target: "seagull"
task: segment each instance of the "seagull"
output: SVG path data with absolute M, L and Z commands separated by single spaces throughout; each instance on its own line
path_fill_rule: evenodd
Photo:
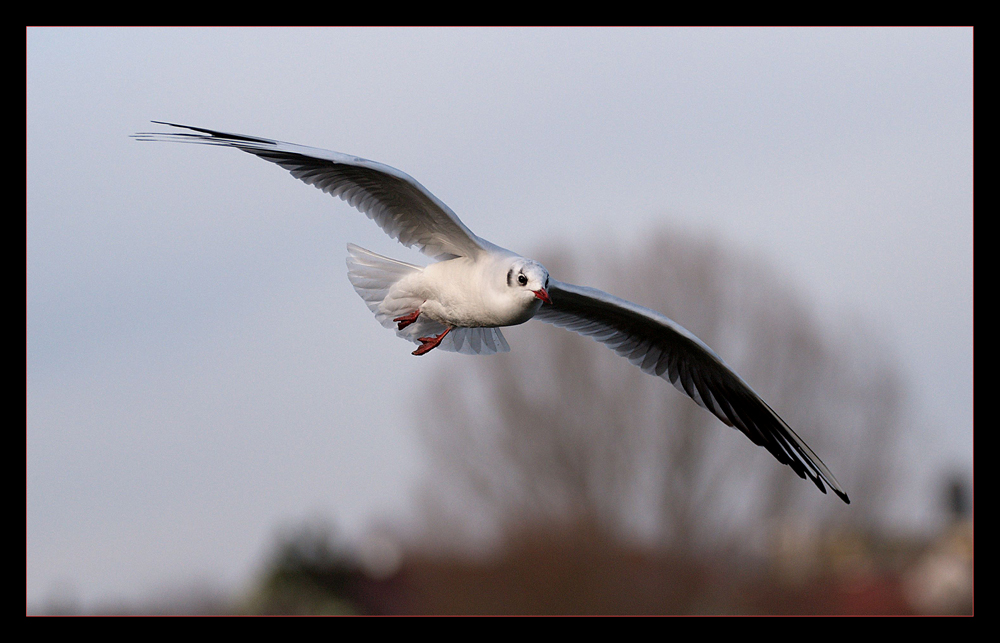
M 437 260 L 423 267 L 388 258 L 348 243 L 348 280 L 381 324 L 417 345 L 412 355 L 425 355 L 433 349 L 483 355 L 510 351 L 500 329 L 536 319 L 594 338 L 641 368 L 643 372 L 663 378 L 729 426 L 739 430 L 804 479 L 808 478 L 825 494 L 827 486 L 848 505 L 849 497 L 823 461 L 733 369 L 699 338 L 663 314 L 590 287 L 579 286 L 554 280 L 542 264 L 496 245 L 474 234 L 446 204 L 406 173 L 384 164 L 337 152 L 272 140 L 159 121 L 152 122 L 185 131 L 137 133 L 132 137 L 142 141 L 184 142 L 236 148 L 282 167 L 294 177 L 348 203 L 378 224 L 390 237 Z

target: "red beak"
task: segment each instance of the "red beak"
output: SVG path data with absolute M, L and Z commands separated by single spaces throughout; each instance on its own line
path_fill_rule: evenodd
M 533 291 L 537 298 L 542 300 L 544 302 L 551 305 L 551 300 L 546 290 L 544 288 L 537 290 Z

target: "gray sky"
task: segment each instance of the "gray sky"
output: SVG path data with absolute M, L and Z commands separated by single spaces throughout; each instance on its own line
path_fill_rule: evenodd
M 426 375 L 463 355 L 409 356 L 412 347 L 378 325 L 346 279 L 346 242 L 416 263 L 420 256 L 394 243 L 362 215 L 261 160 L 231 150 L 136 142 L 127 136 L 165 120 L 329 148 L 380 161 L 408 172 L 452 207 L 475 233 L 525 255 L 554 243 L 609 243 L 623 252 L 658 226 L 671 225 L 717 236 L 735 248 L 759 254 L 783 275 L 830 329 L 845 333 L 853 323 L 878 333 L 910 384 L 909 431 L 902 446 L 919 498 L 931 492 L 941 472 L 972 467 L 972 33 L 970 29 L 341 30 L 28 29 L 27 34 L 27 353 L 27 598 L 30 605 L 60 595 L 84 602 L 145 595 L 194 580 L 233 586 L 245 581 L 279 524 L 328 515 L 352 538 L 376 521 L 406 521 L 423 466 L 413 410 Z M 926 522 L 933 509 L 916 500 L 897 520 L 911 526 Z M 516 328 L 506 336 L 517 351 Z

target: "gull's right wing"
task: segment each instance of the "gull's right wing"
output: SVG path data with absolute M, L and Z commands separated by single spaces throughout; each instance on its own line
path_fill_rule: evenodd
M 534 318 L 589 336 L 611 348 L 647 373 L 664 378 L 726 424 L 738 428 L 756 444 L 764 447 L 780 462 L 789 466 L 802 478 L 809 477 L 824 494 L 827 485 L 847 504 L 850 500 L 832 473 L 813 451 L 742 378 L 697 337 L 664 315 L 596 289 L 568 284 L 551 279 L 547 288 L 552 304 L 542 305 Z

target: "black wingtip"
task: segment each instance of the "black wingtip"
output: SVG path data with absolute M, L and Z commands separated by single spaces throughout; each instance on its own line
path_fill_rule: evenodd
M 210 129 L 167 122 L 153 120 L 152 123 L 160 124 L 172 127 L 190 130 L 204 134 L 214 138 L 220 138 L 237 141 L 244 141 L 258 143 L 274 143 L 270 139 L 238 134 L 234 134 Z
M 838 489 L 832 483 L 831 485 L 828 479 L 827 483 L 831 491 L 832 491 L 843 501 L 847 504 L 850 505 L 850 500 L 846 493 Z M 818 477 L 811 477 L 818 488 L 825 494 L 827 493 L 826 485 L 823 484 L 823 480 Z

